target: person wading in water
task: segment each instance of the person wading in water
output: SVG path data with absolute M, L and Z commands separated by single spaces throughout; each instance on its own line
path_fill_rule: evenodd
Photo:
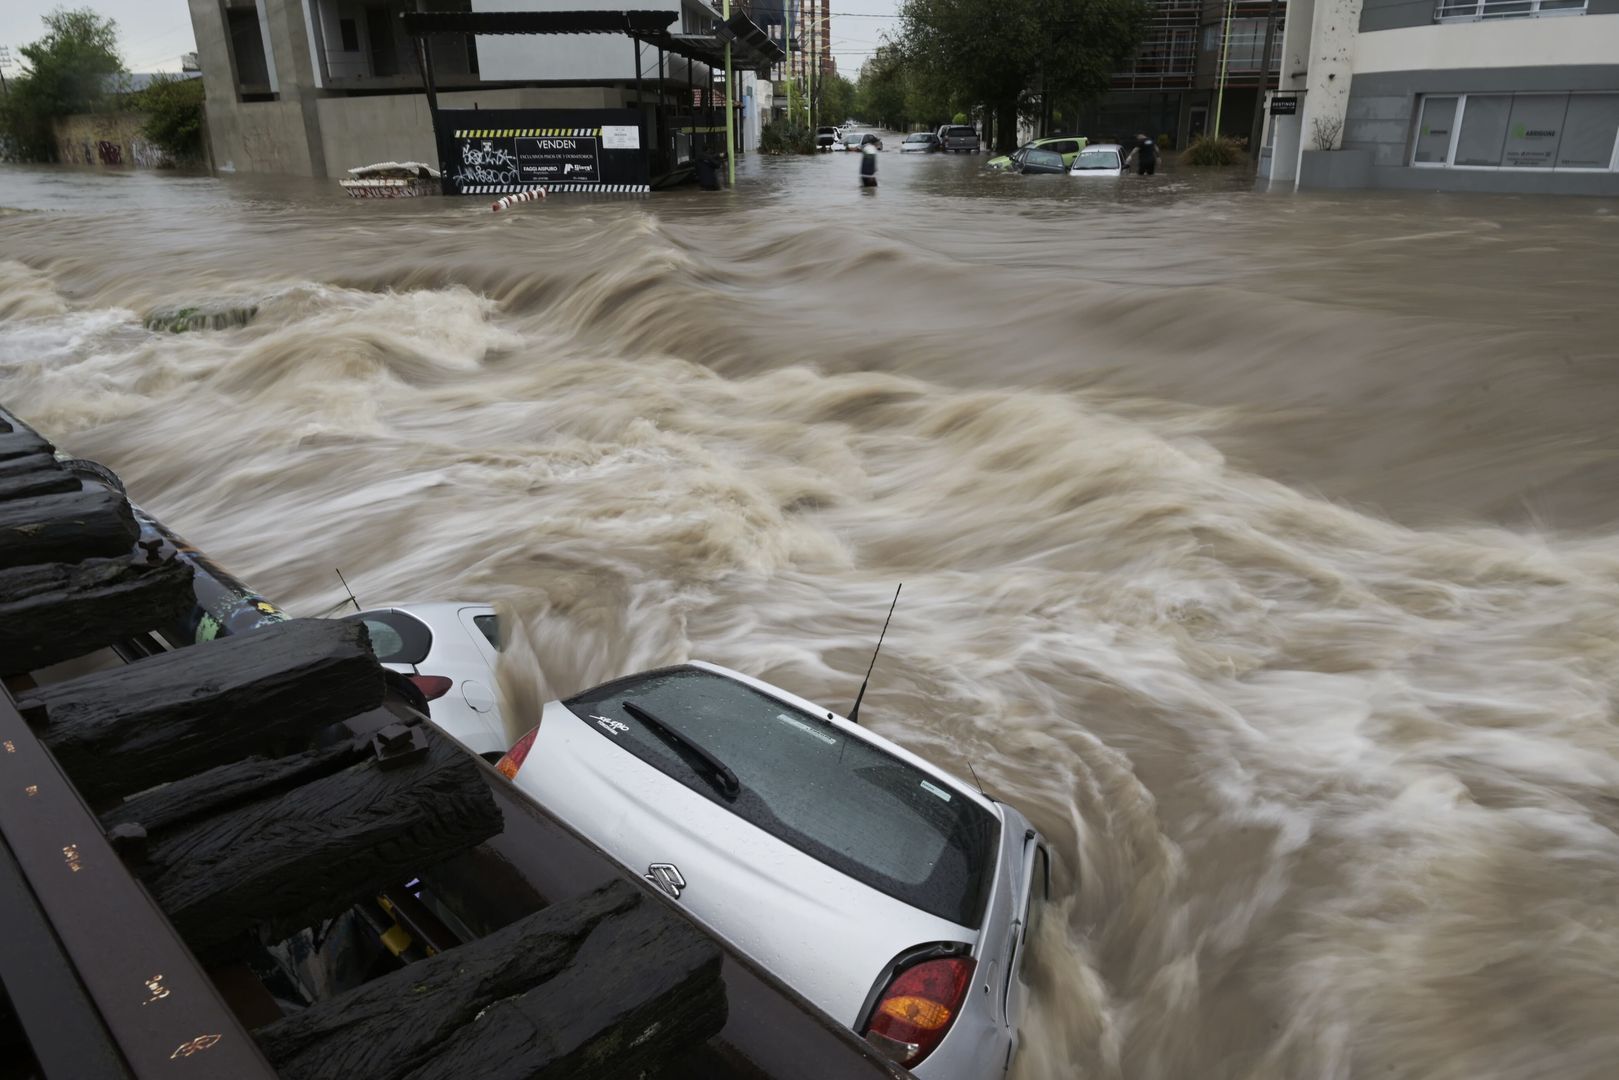
M 860 183 L 863 188 L 877 188 L 877 150 L 874 137 L 868 134 L 862 143 L 862 150 L 860 166 Z
M 1130 155 L 1134 161 L 1139 175 L 1154 175 L 1158 158 L 1158 149 L 1153 139 L 1142 132 L 1136 136 L 1135 146 Z M 1125 165 L 1128 169 L 1130 162 L 1128 158 Z

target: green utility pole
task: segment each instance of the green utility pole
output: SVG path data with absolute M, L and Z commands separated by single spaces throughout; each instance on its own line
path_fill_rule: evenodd
M 806 80 L 806 94 L 809 126 L 813 135 L 816 128 L 818 100 L 815 93 L 816 67 L 818 56 L 819 37 L 814 8 L 812 3 L 811 8 L 810 39 L 811 45 L 807 55 Z
M 727 38 L 724 49 L 726 108 L 727 162 L 727 171 L 728 185 L 734 187 L 735 181 L 735 156 L 734 107 L 732 49 L 731 41 Z M 728 22 L 731 15 L 730 0 L 723 0 L 722 17 Z
M 1220 137 L 1220 123 L 1223 104 L 1223 96 L 1227 80 L 1230 28 L 1235 0 L 1228 0 L 1226 12 L 1222 28 L 1222 44 L 1220 69 L 1213 132 L 1215 139 Z
M 791 50 L 792 32 L 792 5 L 795 0 L 786 0 L 785 8 L 786 22 L 784 40 L 785 54 L 786 96 L 787 102 L 786 121 L 790 128 L 793 123 L 793 87 L 795 79 L 792 69 L 792 54 Z

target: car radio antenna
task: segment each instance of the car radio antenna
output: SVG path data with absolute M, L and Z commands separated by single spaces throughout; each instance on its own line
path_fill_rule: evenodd
M 858 724 L 858 711 L 869 682 L 880 649 L 899 596 L 904 583 L 900 583 L 897 587 L 890 609 L 886 618 L 870 663 L 867 674 L 858 693 L 853 706 L 847 718 L 850 722 Z
M 349 601 L 353 603 L 357 612 L 362 612 L 363 609 L 355 597 L 343 576 L 340 569 L 335 570 L 348 596 Z

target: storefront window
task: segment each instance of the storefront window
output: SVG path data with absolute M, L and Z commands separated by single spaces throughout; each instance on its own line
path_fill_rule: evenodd
M 1613 169 L 1619 149 L 1619 94 L 1573 94 L 1570 99 L 1556 164 L 1558 169 Z
M 1459 98 L 1430 96 L 1423 99 L 1413 162 L 1421 164 L 1443 164 L 1447 163 Z
M 1499 166 L 1502 161 L 1502 151 L 1507 132 L 1512 103 L 1512 95 L 1469 95 L 1458 138 L 1454 159 L 1456 165 Z
M 1567 95 L 1517 95 L 1514 99 L 1501 165 L 1513 168 L 1552 168 L 1555 162 L 1568 100 Z
M 1616 146 L 1619 142 L 1619 93 L 1527 93 L 1425 96 L 1422 100 L 1411 158 L 1413 165 L 1516 169 L 1616 169 Z

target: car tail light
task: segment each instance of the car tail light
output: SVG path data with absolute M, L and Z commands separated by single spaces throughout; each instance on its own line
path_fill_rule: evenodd
M 443 696 L 453 687 L 453 680 L 448 677 L 416 674 L 406 676 L 421 692 L 426 699 L 430 701 Z
M 942 1041 L 963 1004 L 970 982 L 975 961 L 966 957 L 948 957 L 921 961 L 897 974 L 879 998 L 863 1033 L 868 1042 L 889 1058 L 908 1068 L 914 1067 L 923 1061 Z
M 520 738 L 496 764 L 496 769 L 509 779 L 514 779 L 530 751 L 538 731 L 536 727 Z

